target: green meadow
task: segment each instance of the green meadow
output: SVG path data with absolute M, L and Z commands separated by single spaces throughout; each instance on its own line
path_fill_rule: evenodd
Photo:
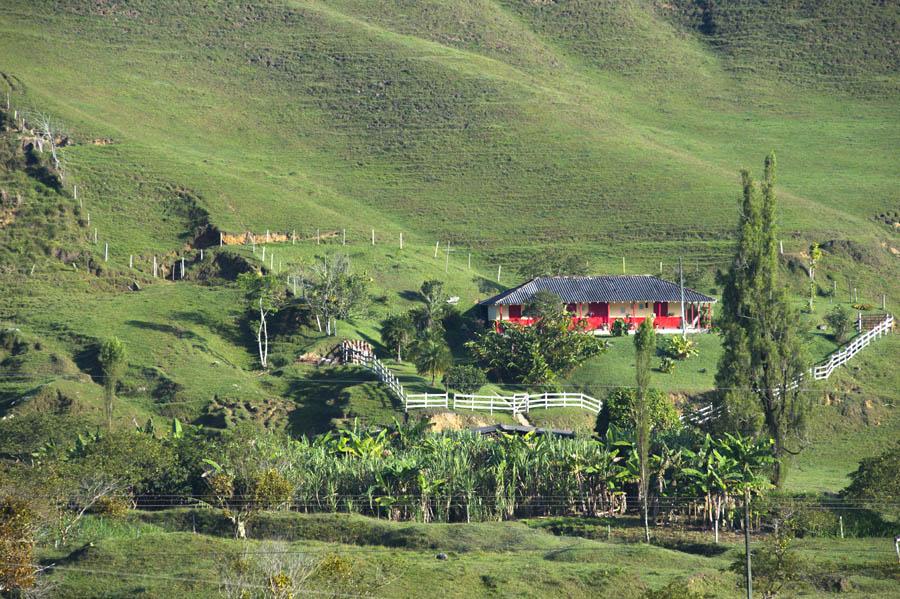
M 0 109 L 0 136 L 0 454 L 36 451 L 48 438 L 66 442 L 104 422 L 102 377 L 96 357 L 99 342 L 115 335 L 126 345 L 127 367 L 115 403 L 115 427 L 178 419 L 219 430 L 250 420 L 270 429 L 311 436 L 354 421 L 381 426 L 403 418 L 400 402 L 362 368 L 314 365 L 344 338 L 365 338 L 412 392 L 441 391 L 380 343 L 381 320 L 415 306 L 421 282 L 438 278 L 458 301 L 459 324 L 446 335 L 457 363 L 471 360 L 463 344 L 484 318 L 477 302 L 523 281 L 517 267 L 551 250 L 578 256 L 597 274 L 642 273 L 677 280 L 681 260 L 686 285 L 719 298 L 717 275 L 731 260 L 743 168 L 760 177 L 765 153 L 777 153 L 781 273 L 799 310 L 809 294 L 808 248 L 818 242 L 825 252 L 816 270 L 816 305 L 804 320 L 806 360 L 819 363 L 839 347 L 822 321 L 835 305 L 895 313 L 900 299 L 900 208 L 896 156 L 900 135 L 898 7 L 895 3 L 611 0 L 424 0 L 119 1 L 9 0 L 0 4 Z M 376 595 L 410 596 L 428 579 L 451 595 L 642 595 L 692 571 L 695 585 L 713 596 L 739 596 L 729 563 L 737 555 L 738 539 L 728 538 L 721 553 L 702 556 L 665 546 L 640 547 L 593 532 L 568 538 L 542 530 L 558 523 L 410 526 L 398 533 L 363 518 L 341 523 L 348 537 L 335 539 L 298 515 L 294 525 L 309 536 L 252 540 L 287 543 L 287 551 L 340 556 L 369 577 L 352 583 Z M 145 579 L 104 577 L 107 596 L 208 596 L 234 543 L 218 530 L 192 530 L 145 513 L 123 521 L 87 519 L 82 553 L 41 555 L 58 563 L 59 596 L 88 596 L 101 571 L 148 571 Z M 809 386 L 816 402 L 803 451 L 795 458 L 787 486 L 791 492 L 834 493 L 845 487 L 860 459 L 878 454 L 900 431 L 896 337 L 879 340 L 826 382 Z M 268 370 L 259 369 L 251 315 L 233 278 L 244 267 L 272 270 L 286 281 L 325 255 L 342 253 L 368 282 L 371 302 L 328 337 L 309 325 L 278 327 Z M 851 572 L 855 596 L 889 596 L 897 578 L 886 541 L 810 538 L 799 541 L 814 566 L 804 593 L 819 594 L 828 569 Z M 67 175 L 58 191 L 31 165 L 21 168 L 5 152 L 30 136 L 10 129 L 11 114 L 48 115 L 70 142 L 60 149 Z M 651 380 L 683 406 L 708 403 L 721 350 L 718 335 L 697 335 L 699 354 Z M 560 385 L 603 399 L 612 388 L 635 384 L 631 338 L 612 338 L 607 351 L 574 369 Z M 530 423 L 591 433 L 595 416 L 569 408 L 531 412 Z M 296 233 L 296 242 L 218 247 L 218 233 L 263 235 Z M 507 414 L 428 414 L 453 426 L 516 422 Z M 520 392 L 522 386 L 489 384 L 483 391 Z M 352 584 L 319 574 L 326 589 Z

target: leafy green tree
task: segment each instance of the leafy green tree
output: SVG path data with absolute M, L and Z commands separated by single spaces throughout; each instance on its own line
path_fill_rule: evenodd
M 587 334 L 579 327 L 573 327 L 569 318 L 561 315 L 557 317 L 541 317 L 534 326 L 523 326 L 512 323 L 503 323 L 502 333 L 492 329 L 484 331 L 466 345 L 481 366 L 498 380 L 531 384 L 554 384 L 560 375 L 567 373 L 586 359 L 606 351 L 607 345 L 605 341 L 593 335 Z
M 416 333 L 416 329 L 410 314 L 397 314 L 389 316 L 382 321 L 381 337 L 384 344 L 389 347 L 396 349 L 397 362 L 402 361 L 402 353 L 414 341 Z
M 609 425 L 613 425 L 620 429 L 631 430 L 634 426 L 636 410 L 636 389 L 622 387 L 611 390 L 608 394 L 601 413 L 598 418 L 605 417 Z M 680 427 L 679 415 L 672 400 L 660 390 L 651 388 L 646 391 L 645 396 L 651 431 L 657 432 L 672 431 Z
M 116 386 L 126 366 L 126 355 L 124 344 L 116 337 L 111 337 L 101 344 L 98 358 L 104 378 L 104 387 L 105 407 L 108 429 L 112 428 L 113 405 Z
M 240 274 L 237 279 L 238 286 L 242 289 L 249 304 L 259 312 L 259 319 L 257 323 L 257 337 L 258 353 L 261 367 L 267 369 L 269 345 L 268 326 L 267 318 L 277 312 L 283 299 L 285 292 L 277 277 L 273 273 L 263 274 L 255 271 Z
M 786 525 L 778 528 L 772 535 L 767 538 L 762 547 L 752 552 L 752 578 L 761 592 L 763 597 L 777 597 L 784 588 L 803 579 L 807 571 L 807 563 L 794 547 L 794 533 L 791 526 Z M 749 579 L 746 567 L 750 562 L 742 555 L 731 564 L 730 569 Z
M 797 382 L 806 370 L 799 319 L 788 302 L 785 289 L 778 279 L 777 242 L 775 222 L 775 156 L 766 157 L 764 180 L 761 189 L 746 170 L 742 172 L 743 198 L 739 220 L 737 248 L 731 266 L 722 281 L 724 285 L 720 320 L 723 339 L 723 353 L 719 361 L 716 379 L 720 402 L 725 405 L 729 427 L 736 431 L 755 435 L 764 430 L 774 441 L 773 452 L 776 460 L 772 481 L 782 486 L 786 475 L 788 454 L 797 452 L 789 448 L 790 442 L 801 437 L 812 402 Z
M 649 543 L 648 499 L 649 485 L 648 465 L 649 459 L 651 424 L 648 393 L 651 369 L 651 361 L 655 354 L 656 348 L 656 337 L 652 319 L 646 318 L 640 324 L 634 337 L 635 353 L 635 372 L 636 380 L 634 414 L 634 426 L 637 442 L 637 448 L 640 464 L 640 491 L 645 532 L 645 540 Z
M 457 390 L 463 393 L 474 393 L 487 383 L 487 379 L 483 371 L 479 368 L 473 365 L 458 365 L 450 368 L 446 373 L 442 381 L 445 387 Z
M 418 374 L 430 376 L 432 385 L 435 383 L 437 376 L 446 372 L 453 364 L 452 354 L 442 336 L 436 333 L 432 333 L 420 338 L 416 343 L 414 349 L 414 360 Z
M 849 311 L 843 305 L 837 305 L 825 317 L 826 322 L 832 330 L 833 336 L 837 343 L 842 343 L 846 340 L 851 328 L 851 319 Z
M 895 522 L 900 520 L 900 462 L 900 440 L 878 456 L 861 460 L 857 470 L 850 475 L 851 483 L 843 492 L 844 497 L 863 502 L 874 510 L 883 512 L 892 509 L 893 513 L 889 514 L 893 517 Z
M 324 331 L 328 335 L 336 335 L 336 319 L 348 319 L 354 314 L 363 310 L 368 304 L 368 279 L 362 275 L 351 273 L 349 258 L 343 254 L 335 254 L 316 259 L 304 278 L 305 298 L 302 299 L 308 306 L 316 319 L 317 327 L 320 332 Z
M 563 320 L 568 319 L 565 309 L 565 305 L 560 297 L 551 291 L 541 290 L 534 294 L 524 306 L 524 313 L 528 316 L 534 317 L 536 320 L 535 326 L 542 328 L 551 328 L 559 323 Z
M 206 495 L 212 498 L 211 504 L 222 509 L 224 514 L 233 524 L 235 538 L 247 538 L 246 525 L 263 511 L 287 509 L 293 497 L 294 486 L 289 456 L 290 440 L 268 432 L 262 433 L 250 425 L 235 428 L 219 447 L 218 461 L 206 457 L 202 461 L 207 489 Z

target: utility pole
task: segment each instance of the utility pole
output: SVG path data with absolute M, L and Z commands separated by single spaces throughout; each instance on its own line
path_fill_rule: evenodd
M 680 310 L 681 314 L 682 334 L 683 339 L 686 339 L 686 323 L 685 319 L 684 296 L 683 267 L 682 260 L 679 256 L 679 267 L 680 289 Z
M 748 487 L 744 488 L 744 530 L 746 569 L 746 595 L 747 599 L 752 599 L 752 581 L 751 564 L 750 541 L 750 491 Z

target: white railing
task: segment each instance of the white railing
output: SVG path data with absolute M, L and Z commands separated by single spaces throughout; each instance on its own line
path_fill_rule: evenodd
M 399 397 L 404 406 L 404 410 L 437 408 L 495 412 L 527 413 L 533 409 L 544 409 L 560 407 L 573 407 L 582 409 L 598 414 L 602 409 L 602 401 L 582 393 L 571 392 L 531 394 L 515 394 L 510 396 L 492 395 L 460 394 L 436 393 L 407 394 L 395 374 L 372 353 L 345 344 L 341 349 L 344 361 L 361 365 L 370 370 Z M 809 373 L 815 381 L 829 378 L 833 371 L 846 363 L 875 339 L 889 333 L 894 327 L 894 317 L 886 314 L 886 318 L 870 330 L 860 335 L 831 355 L 827 361 L 810 369 Z M 721 414 L 722 407 L 709 404 L 695 411 L 681 415 L 681 421 L 699 425 L 708 422 Z M 799 377 L 788 386 L 788 391 L 798 388 L 805 377 Z
M 814 380 L 825 380 L 839 367 L 845 364 L 864 348 L 877 338 L 888 334 L 894 327 L 894 317 L 888 313 L 880 323 L 868 331 L 859 335 L 849 343 L 832 354 L 827 361 L 812 368 L 811 372 Z
M 879 337 L 889 334 L 893 329 L 895 323 L 893 315 L 887 314 L 884 319 L 871 329 L 856 337 L 847 344 L 836 351 L 824 362 L 811 368 L 807 373 L 815 380 L 827 380 L 835 370 L 848 362 L 863 349 Z M 682 422 L 687 422 L 698 425 L 703 424 L 719 416 L 723 410 L 723 406 L 716 407 L 711 403 L 695 411 L 683 414 L 680 418 Z M 787 391 L 791 391 L 800 387 L 808 375 L 802 375 L 787 385 Z M 780 390 L 776 389 L 775 395 L 780 396 Z
M 453 409 L 464 410 L 486 410 L 492 413 L 496 411 L 517 414 L 527 413 L 533 409 L 561 407 L 574 407 L 584 409 L 598 414 L 602 408 L 602 401 L 581 393 L 543 393 L 534 395 L 526 394 L 516 394 L 511 396 L 491 395 L 453 394 Z
M 406 394 L 404 400 L 404 406 L 406 410 L 413 409 L 444 408 L 449 410 L 450 406 L 449 394 L 445 393 Z

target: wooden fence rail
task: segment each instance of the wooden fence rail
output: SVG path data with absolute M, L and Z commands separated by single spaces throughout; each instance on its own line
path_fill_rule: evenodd
M 339 348 L 344 362 L 358 364 L 372 371 L 402 402 L 404 410 L 436 408 L 496 412 L 509 412 L 513 414 L 524 414 L 533 409 L 543 409 L 561 407 L 571 407 L 583 409 L 598 414 L 602 409 L 603 401 L 579 392 L 568 392 L 532 394 L 515 394 L 510 396 L 465 394 L 433 393 L 408 394 L 395 374 L 375 356 L 371 346 L 361 341 L 344 341 Z M 894 317 L 888 313 L 883 320 L 835 352 L 824 362 L 811 368 L 808 375 L 814 380 L 825 380 L 839 367 L 845 364 L 874 340 L 891 332 L 895 324 Z M 705 424 L 721 414 L 723 407 L 709 404 L 694 411 L 683 414 L 680 420 L 697 425 Z M 805 377 L 801 377 L 789 384 L 789 389 L 795 389 L 801 385 Z
M 845 364 L 864 348 L 879 337 L 889 334 L 894 326 L 894 317 L 888 313 L 882 321 L 867 331 L 858 336 L 832 354 L 827 361 L 812 368 L 811 373 L 815 380 L 825 380 L 839 367 Z
M 826 361 L 810 368 L 807 375 L 798 377 L 787 386 L 787 390 L 793 390 L 801 386 L 804 380 L 809 376 L 814 380 L 827 380 L 836 369 L 845 364 L 876 339 L 889 333 L 894 329 L 895 319 L 891 314 L 885 314 L 882 320 L 864 332 L 862 332 L 863 326 L 859 326 L 861 333 L 847 344 L 832 353 Z M 686 421 L 698 425 L 703 424 L 719 416 L 722 412 L 724 406 L 716 406 L 709 404 L 695 411 L 683 414 L 681 418 L 682 422 Z

